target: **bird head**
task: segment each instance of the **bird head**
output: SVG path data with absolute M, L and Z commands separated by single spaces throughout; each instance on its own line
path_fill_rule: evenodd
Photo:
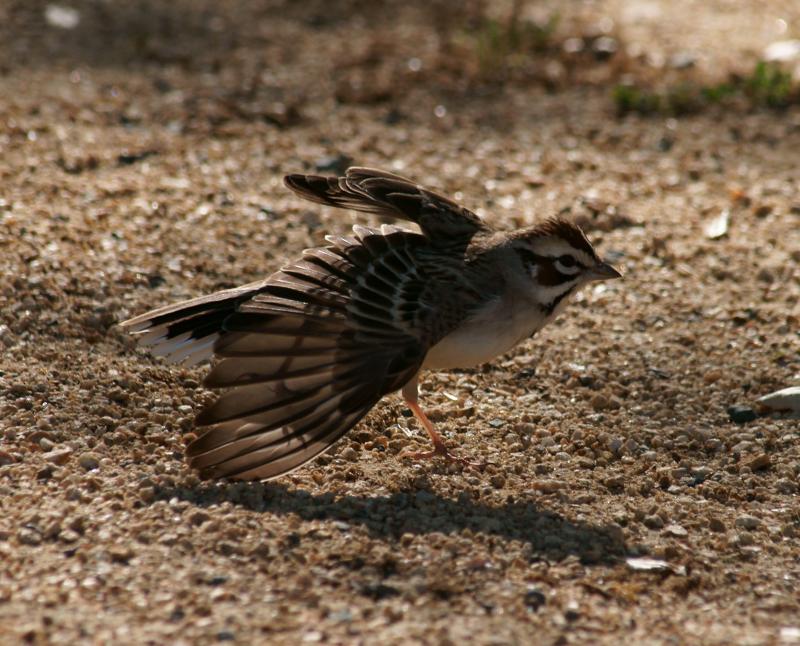
M 575 224 L 561 218 L 552 218 L 516 233 L 511 241 L 511 245 L 534 285 L 533 293 L 545 309 L 554 309 L 563 298 L 588 282 L 621 278 L 621 273 L 599 256 L 581 229 Z

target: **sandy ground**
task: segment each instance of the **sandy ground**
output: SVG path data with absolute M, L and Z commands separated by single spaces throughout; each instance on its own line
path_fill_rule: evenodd
M 472 85 L 443 53 L 429 12 L 447 17 L 445 4 L 229 2 L 79 3 L 80 23 L 70 30 L 46 25 L 43 4 L 10 2 L 0 9 L 0 526 L 0 644 L 346 643 L 494 644 L 541 643 L 745 644 L 800 643 L 800 433 L 797 421 L 763 418 L 741 425 L 730 422 L 726 408 L 800 382 L 800 212 L 799 181 L 800 111 L 709 111 L 682 119 L 615 117 L 608 87 L 594 83 Z M 557 323 L 517 350 L 480 369 L 427 376 L 422 397 L 452 447 L 488 465 L 484 470 L 405 462 L 398 453 L 425 445 L 425 436 L 396 397 L 387 398 L 327 456 L 274 483 L 200 482 L 181 459 L 195 412 L 214 395 L 199 386 L 205 370 L 171 367 L 137 349 L 113 324 L 152 307 L 257 279 L 309 246 L 363 218 L 302 203 L 280 186 L 283 173 L 346 166 L 346 158 L 403 172 L 455 196 L 499 226 L 515 227 L 558 212 L 580 219 L 599 248 L 625 271 L 625 279 L 585 291 Z M 581 3 L 562 23 L 610 28 L 636 54 L 691 52 L 703 74 L 750 62 L 762 46 L 800 28 L 797 5 L 717 2 Z M 703 227 L 727 209 L 731 218 L 727 237 L 708 240 Z M 603 65 L 579 71 L 602 79 Z

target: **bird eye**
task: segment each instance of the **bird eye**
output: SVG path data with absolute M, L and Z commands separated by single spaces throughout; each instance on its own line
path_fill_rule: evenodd
M 577 263 L 574 257 L 565 254 L 561 256 L 557 259 L 559 263 L 563 266 L 567 268 L 576 267 Z

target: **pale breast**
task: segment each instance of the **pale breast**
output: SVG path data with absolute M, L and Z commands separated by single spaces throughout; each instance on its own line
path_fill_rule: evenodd
M 426 369 L 443 369 L 471 367 L 487 362 L 508 351 L 518 343 L 536 332 L 545 324 L 547 320 L 539 308 L 530 302 L 510 304 L 506 298 L 499 298 L 490 302 L 474 316 L 431 348 L 426 357 L 422 367 Z

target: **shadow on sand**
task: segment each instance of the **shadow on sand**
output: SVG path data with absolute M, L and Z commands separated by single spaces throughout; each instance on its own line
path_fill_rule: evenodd
M 314 494 L 275 483 L 202 483 L 193 488 L 159 487 L 155 499 L 166 500 L 176 498 L 200 507 L 210 507 L 226 503 L 256 512 L 281 516 L 293 514 L 304 520 L 327 520 L 362 526 L 373 536 L 394 541 L 406 533 L 421 535 L 434 533 L 457 534 L 465 530 L 523 543 L 530 551 L 531 560 L 559 561 L 571 555 L 577 556 L 585 564 L 614 563 L 624 556 L 627 550 L 618 528 L 571 521 L 556 513 L 541 509 L 532 501 L 515 501 L 495 506 L 471 500 L 465 493 L 457 499 L 446 498 L 425 489 L 384 495 L 368 496 L 327 493 Z

